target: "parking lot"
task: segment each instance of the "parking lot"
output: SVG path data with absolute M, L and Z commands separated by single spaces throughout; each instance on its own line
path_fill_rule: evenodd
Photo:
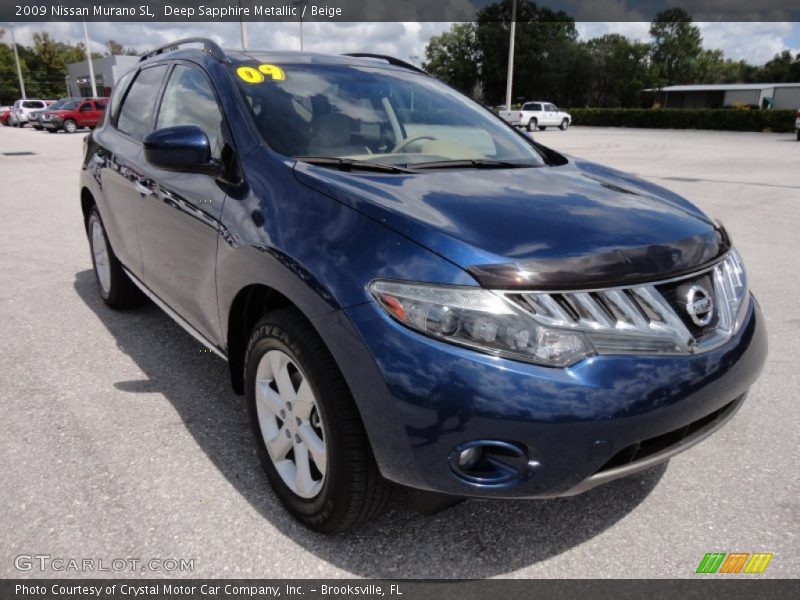
M 775 556 L 762 577 L 800 577 L 800 470 L 799 417 L 800 359 L 800 145 L 793 134 L 634 130 L 575 127 L 566 132 L 548 129 L 535 137 L 555 149 L 640 175 L 684 195 L 726 224 L 748 267 L 749 279 L 766 315 L 770 347 L 768 365 L 739 414 L 713 437 L 664 466 L 572 498 L 544 501 L 468 501 L 433 517 L 418 516 L 398 494 L 382 517 L 346 536 L 326 537 L 309 532 L 288 517 L 269 488 L 251 443 L 243 401 L 230 391 L 226 363 L 206 351 L 153 305 L 122 313 L 107 309 L 96 293 L 78 199 L 78 177 L 83 133 L 49 135 L 29 129 L 0 128 L 0 262 L 3 276 L 0 291 L 2 366 L 0 377 L 0 577 L 82 576 L 78 572 L 17 571 L 14 558 L 20 554 L 111 561 L 117 558 L 194 559 L 193 572 L 146 572 L 145 576 L 246 577 L 691 577 L 706 552 L 772 552 Z

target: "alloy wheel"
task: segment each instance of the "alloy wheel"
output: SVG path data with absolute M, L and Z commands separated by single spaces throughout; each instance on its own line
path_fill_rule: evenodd
M 111 271 L 109 254 L 102 223 L 96 218 L 92 220 L 91 231 L 91 244 L 96 274 L 104 295 L 106 295 L 110 292 L 111 280 Z
M 255 396 L 258 420 L 262 436 L 271 461 L 286 486 L 295 494 L 306 499 L 314 498 L 321 490 L 325 481 L 328 458 L 328 451 L 317 402 L 308 380 L 294 361 L 285 353 L 279 350 L 269 350 L 261 359 L 257 368 Z

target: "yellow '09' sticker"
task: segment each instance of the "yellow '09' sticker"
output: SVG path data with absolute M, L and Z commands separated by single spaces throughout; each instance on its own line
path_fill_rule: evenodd
M 278 66 L 270 64 L 261 64 L 256 68 L 249 66 L 242 66 L 237 68 L 236 73 L 244 82 L 251 84 L 257 84 L 265 81 L 265 76 L 272 80 L 285 80 L 285 72 Z
M 285 74 L 283 70 L 279 67 L 275 65 L 269 64 L 262 64 L 258 66 L 258 71 L 274 80 L 285 80 Z

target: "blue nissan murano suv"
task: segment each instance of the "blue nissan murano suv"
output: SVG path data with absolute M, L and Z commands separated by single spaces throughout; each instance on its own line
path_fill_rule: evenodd
M 541 498 L 576 494 L 668 459 L 720 428 L 738 410 L 766 360 L 767 342 L 761 310 L 748 289 L 744 266 L 725 229 L 682 197 L 624 173 L 554 152 L 512 128 L 486 109 L 411 65 L 390 57 L 364 54 L 341 56 L 280 52 L 225 52 L 209 40 L 189 38 L 150 52 L 116 85 L 104 122 L 85 139 L 80 197 L 99 292 L 108 307 L 125 308 L 149 298 L 205 346 L 229 362 L 233 390 L 245 396 L 258 453 L 269 482 L 286 508 L 310 529 L 326 532 L 344 531 L 379 512 L 397 483 L 424 500 L 449 501 L 466 497 Z

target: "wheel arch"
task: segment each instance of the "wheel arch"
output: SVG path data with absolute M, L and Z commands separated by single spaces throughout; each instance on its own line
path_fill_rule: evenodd
M 86 224 L 88 220 L 90 213 L 92 209 L 96 204 L 94 196 L 90 190 L 87 187 L 83 186 L 80 193 L 81 207 L 83 218 L 84 224 Z
M 226 317 L 227 330 L 226 343 L 231 382 L 234 392 L 239 395 L 244 395 L 244 367 L 245 353 L 250 335 L 254 325 L 264 314 L 280 308 L 293 307 L 305 315 L 301 309 L 286 296 L 274 288 L 264 284 L 254 283 L 242 288 L 235 296 Z

